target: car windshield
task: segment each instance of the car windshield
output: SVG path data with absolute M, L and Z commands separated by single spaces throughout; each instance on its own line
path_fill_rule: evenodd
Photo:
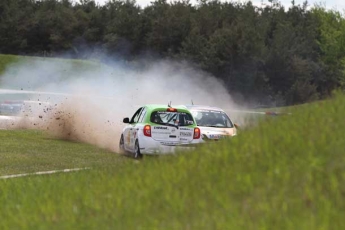
M 232 128 L 233 124 L 227 114 L 221 111 L 211 110 L 193 110 L 192 113 L 195 119 L 198 126 L 210 127 L 225 128 Z
M 183 112 L 179 112 L 159 111 L 155 111 L 151 113 L 150 121 L 153 123 L 164 125 L 180 126 L 184 126 L 193 125 L 194 123 L 192 115 L 188 113 Z

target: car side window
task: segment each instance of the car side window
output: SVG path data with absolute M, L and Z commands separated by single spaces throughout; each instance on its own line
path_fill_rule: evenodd
M 143 120 L 146 114 L 146 108 L 143 108 L 138 121 L 139 122 L 141 123 Z
M 138 122 L 140 115 L 141 110 L 142 112 L 143 107 L 140 108 L 135 112 L 130 121 L 130 123 L 138 123 Z

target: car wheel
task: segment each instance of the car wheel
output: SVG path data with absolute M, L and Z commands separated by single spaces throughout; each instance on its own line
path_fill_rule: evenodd
M 140 149 L 138 140 L 136 140 L 135 145 L 135 147 L 134 158 L 139 159 L 143 157 L 144 156 L 140 153 Z
M 125 152 L 124 145 L 124 138 L 122 134 L 119 142 L 119 151 L 120 153 L 124 153 Z

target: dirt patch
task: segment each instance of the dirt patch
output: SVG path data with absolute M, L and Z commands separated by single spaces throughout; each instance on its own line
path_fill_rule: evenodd
M 110 115 L 105 105 L 100 104 L 81 98 L 66 99 L 66 100 L 54 108 L 44 121 L 40 127 L 41 129 L 46 130 L 48 134 L 54 137 L 67 140 L 81 141 L 114 151 L 118 151 L 118 143 L 122 127 L 119 123 L 116 114 Z

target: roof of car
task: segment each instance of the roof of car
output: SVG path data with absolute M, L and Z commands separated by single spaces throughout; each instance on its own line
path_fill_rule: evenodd
M 218 107 L 211 106 L 201 105 L 187 105 L 185 106 L 189 109 L 202 110 L 208 110 L 223 111 L 224 113 L 224 110 Z
M 151 110 L 158 108 L 166 109 L 169 108 L 168 104 L 148 104 L 144 105 L 144 106 Z M 186 110 L 187 108 L 185 106 L 177 105 L 176 106 L 172 105 L 170 106 L 173 108 Z

